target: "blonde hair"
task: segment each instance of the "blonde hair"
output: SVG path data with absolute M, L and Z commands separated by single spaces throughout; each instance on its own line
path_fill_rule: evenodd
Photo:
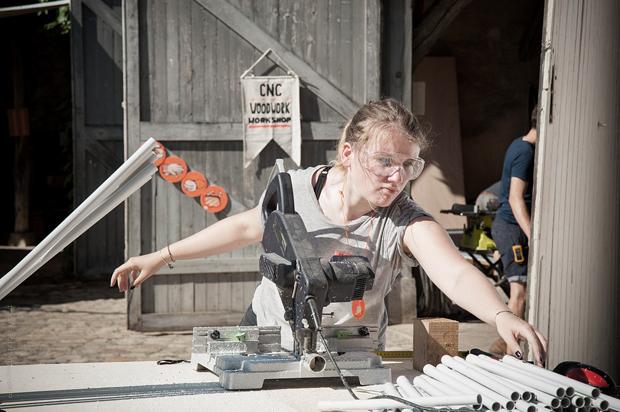
M 331 162 L 334 167 L 342 167 L 341 158 L 345 143 L 357 146 L 363 146 L 373 139 L 395 133 L 405 136 L 411 141 L 419 145 L 421 150 L 425 149 L 429 144 L 426 134 L 422 131 L 421 124 L 414 114 L 401 103 L 390 98 L 377 101 L 371 101 L 360 108 L 346 125 L 339 140 L 337 148 L 337 159 Z

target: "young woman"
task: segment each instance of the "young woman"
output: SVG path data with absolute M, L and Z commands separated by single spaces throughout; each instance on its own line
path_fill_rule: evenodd
M 329 166 L 321 166 L 289 172 L 293 187 L 295 207 L 322 256 L 329 257 L 340 253 L 367 256 L 375 273 L 374 287 L 364 295 L 365 315 L 361 320 L 356 319 L 352 303 L 333 303 L 324 309 L 324 313 L 334 313 L 323 318 L 323 325 L 363 324 L 377 326 L 379 333 L 380 348 L 384 342 L 387 317 L 384 299 L 402 266 L 420 264 L 433 282 L 457 304 L 487 323 L 494 325 L 514 355 L 521 357 L 518 340 L 526 339 L 539 365 L 545 360 L 546 340 L 535 328 L 513 314 L 502 301 L 493 287 L 477 269 L 462 258 L 445 231 L 403 191 L 407 183 L 421 174 L 425 162 L 418 156 L 427 143 L 416 117 L 396 100 L 388 99 L 364 104 L 345 127 L 338 145 L 338 158 Z M 137 274 L 132 287 L 138 286 L 170 261 L 203 257 L 233 250 L 258 242 L 262 239 L 263 229 L 259 205 L 251 210 L 223 219 L 195 234 L 150 254 L 133 257 L 114 271 L 110 285 L 117 284 L 121 291 L 128 290 L 131 274 Z M 256 292 L 243 323 L 256 323 L 260 325 L 282 325 L 282 347 L 292 347 L 292 335 L 275 285 L 264 277 Z

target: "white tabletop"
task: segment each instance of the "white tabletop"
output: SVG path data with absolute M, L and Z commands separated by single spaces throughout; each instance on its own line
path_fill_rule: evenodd
M 84 363 L 4 366 L 0 367 L 0 398 L 5 399 L 12 394 L 22 400 L 0 403 L 0 410 L 37 411 L 81 411 L 90 410 L 113 411 L 199 411 L 223 411 L 251 409 L 255 411 L 315 411 L 318 400 L 349 400 L 350 395 L 338 380 L 284 380 L 266 383 L 262 390 L 240 391 L 226 391 L 219 386 L 218 377 L 210 372 L 196 372 L 188 363 L 168 365 L 158 365 L 154 362 L 119 362 L 115 363 Z M 392 381 L 402 374 L 411 378 L 420 373 L 413 369 L 411 360 L 395 360 L 383 363 L 392 369 Z M 381 385 L 355 387 L 355 392 L 361 398 L 368 398 L 381 389 Z M 165 385 L 174 385 L 173 389 L 186 389 L 198 394 L 175 396 L 156 393 L 173 388 Z

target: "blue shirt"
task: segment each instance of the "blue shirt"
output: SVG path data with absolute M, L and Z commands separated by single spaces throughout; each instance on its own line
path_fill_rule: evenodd
M 511 178 L 516 177 L 521 179 L 528 183 L 524 196 L 526 207 L 531 210 L 532 187 L 533 177 L 534 155 L 534 144 L 528 142 L 519 137 L 513 141 L 507 150 L 503 164 L 502 175 L 502 188 L 500 206 L 497 212 L 496 216 L 509 223 L 518 224 L 515 218 L 508 200 L 510 189 Z

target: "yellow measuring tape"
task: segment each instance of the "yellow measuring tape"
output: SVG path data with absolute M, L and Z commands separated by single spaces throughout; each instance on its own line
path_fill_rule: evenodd
M 413 358 L 413 351 L 375 351 L 376 354 L 384 359 L 402 359 Z

